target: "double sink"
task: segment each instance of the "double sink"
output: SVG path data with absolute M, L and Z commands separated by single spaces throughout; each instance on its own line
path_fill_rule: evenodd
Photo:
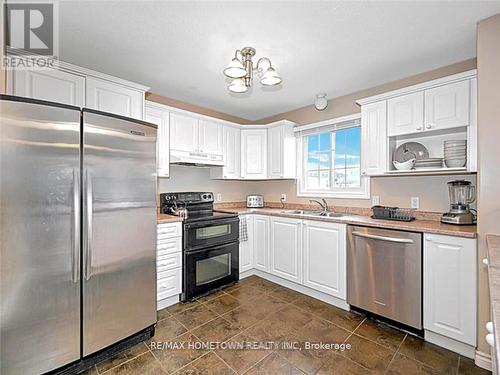
M 312 216 L 329 217 L 338 217 L 345 216 L 344 214 L 327 211 L 304 210 L 285 210 L 281 212 L 284 213 L 288 214 L 305 215 Z

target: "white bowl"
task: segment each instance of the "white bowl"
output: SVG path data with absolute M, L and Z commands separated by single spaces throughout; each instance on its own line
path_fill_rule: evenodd
M 466 160 L 465 158 L 462 158 L 458 159 L 445 159 L 444 162 L 447 167 L 451 168 L 455 168 L 464 167 L 466 164 Z
M 398 170 L 411 170 L 414 166 L 416 159 L 414 158 L 410 159 L 410 160 L 403 162 L 400 163 L 396 161 L 393 161 L 393 163 L 394 167 Z

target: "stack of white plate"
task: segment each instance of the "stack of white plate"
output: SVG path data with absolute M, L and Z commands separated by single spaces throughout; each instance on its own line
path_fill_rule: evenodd
M 441 158 L 424 158 L 426 159 L 422 159 L 416 160 L 415 164 L 415 168 L 417 169 L 422 168 L 440 168 L 442 167 L 443 159 Z
M 447 167 L 452 168 L 464 167 L 466 165 L 467 157 L 467 140 L 450 140 L 444 142 L 444 162 Z

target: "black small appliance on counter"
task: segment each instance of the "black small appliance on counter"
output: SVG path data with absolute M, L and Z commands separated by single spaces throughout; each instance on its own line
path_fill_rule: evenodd
M 181 299 L 185 301 L 207 294 L 239 281 L 239 219 L 237 214 L 218 212 L 213 210 L 213 192 L 182 192 L 178 193 L 160 193 L 160 209 L 163 214 L 174 214 L 184 208 L 188 216 L 183 221 L 183 291 Z

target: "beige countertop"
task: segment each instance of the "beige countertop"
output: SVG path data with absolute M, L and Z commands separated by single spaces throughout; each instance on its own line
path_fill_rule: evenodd
M 176 222 L 182 222 L 182 220 L 180 217 L 166 214 L 158 213 L 157 216 L 157 222 L 158 224 Z
M 494 328 L 495 350 L 497 369 L 497 373 L 500 373 L 499 358 L 500 360 L 500 235 L 486 235 L 488 254 L 488 275 L 490 295 L 492 310 L 492 317 Z
M 255 209 L 245 208 L 225 208 L 218 211 L 242 214 L 246 214 L 250 213 L 295 218 L 304 218 L 310 220 L 314 220 L 374 227 L 401 230 L 457 236 L 457 237 L 476 238 L 477 234 L 477 228 L 475 225 L 469 226 L 464 226 L 445 224 L 438 221 L 430 220 L 415 220 L 411 222 L 394 221 L 374 219 L 368 216 L 347 214 L 339 217 L 326 217 L 298 214 L 286 213 L 284 209 L 270 208 L 259 208 Z

